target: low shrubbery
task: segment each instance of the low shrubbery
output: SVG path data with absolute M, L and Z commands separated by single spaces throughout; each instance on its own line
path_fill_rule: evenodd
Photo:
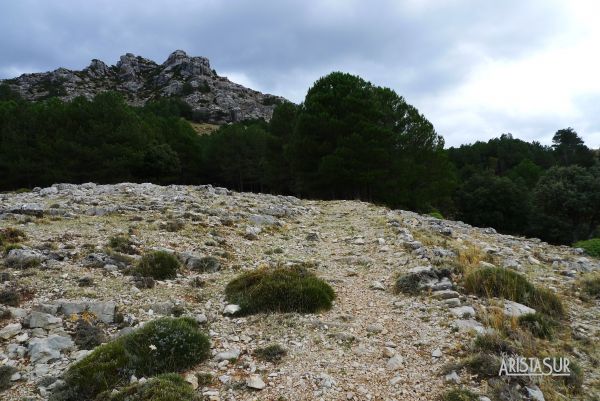
M 451 270 L 446 268 L 433 268 L 431 269 L 424 269 L 421 271 L 406 273 L 402 274 L 397 277 L 394 289 L 396 293 L 402 293 L 412 295 L 416 295 L 425 289 L 430 281 L 436 281 L 444 277 L 450 278 L 451 274 Z
M 572 245 L 577 248 L 581 248 L 584 249 L 587 254 L 594 257 L 600 257 L 600 238 L 594 238 L 592 239 L 576 242 L 576 243 Z
M 158 280 L 170 279 L 175 278 L 180 266 L 179 260 L 173 255 L 164 251 L 156 251 L 144 255 L 133 270 L 135 274 L 145 277 L 151 277 Z
M 56 401 L 69 401 L 92 400 L 99 394 L 127 383 L 131 375 L 144 376 L 185 370 L 207 358 L 209 354 L 210 344 L 207 336 L 198 329 L 198 325 L 193 319 L 183 318 L 163 318 L 148 323 L 131 333 L 98 347 L 89 355 L 69 368 L 63 377 L 65 384 L 54 393 L 51 400 Z
M 157 376 L 142 384 L 137 383 L 126 387 L 117 392 L 106 392 L 97 397 L 95 401 L 201 401 L 203 398 L 194 391 L 190 384 L 177 374 L 170 373 Z
M 230 282 L 226 287 L 225 291 L 227 302 L 240 305 L 242 314 L 249 314 L 261 312 L 290 312 L 311 313 L 330 309 L 335 296 L 334 290 L 325 282 L 303 267 L 261 269 L 241 274 Z
M 551 319 L 540 313 L 532 313 L 523 315 L 518 318 L 518 324 L 522 327 L 526 329 L 530 332 L 536 337 L 551 340 L 554 336 L 555 327 L 557 326 L 557 323 Z
M 137 254 L 138 252 L 136 248 L 134 247 L 130 237 L 122 235 L 117 235 L 119 236 L 114 236 L 109 239 L 108 245 L 112 250 L 126 254 Z
M 487 333 L 485 334 L 479 334 L 475 339 L 473 346 L 473 350 L 477 352 L 497 355 L 508 354 L 513 354 L 517 353 L 517 348 L 507 340 L 503 338 L 498 334 L 494 333 Z
M 10 379 L 13 374 L 17 371 L 14 367 L 3 365 L 4 366 L 0 366 L 0 392 L 1 392 L 11 387 L 11 381 Z
M 467 291 L 485 297 L 500 297 L 529 306 L 537 310 L 550 316 L 559 317 L 563 316 L 565 311 L 561 301 L 554 293 L 546 289 L 538 288 L 533 285 L 523 276 L 511 270 L 504 268 L 480 268 L 473 271 L 465 276 L 464 281 L 464 286 Z
M 579 281 L 579 285 L 583 293 L 587 296 L 594 298 L 600 298 L 600 273 L 598 273 L 585 277 Z
M 275 363 L 280 361 L 288 352 L 281 345 L 277 344 L 273 344 L 266 347 L 256 349 L 254 352 L 254 355 L 261 359 L 266 361 Z

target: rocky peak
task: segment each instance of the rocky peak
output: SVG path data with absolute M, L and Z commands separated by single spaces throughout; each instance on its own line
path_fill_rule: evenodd
M 130 104 L 141 107 L 148 101 L 166 97 L 178 97 L 191 106 L 196 120 L 219 124 L 251 119 L 261 119 L 269 120 L 276 105 L 286 99 L 275 96 L 263 94 L 230 81 L 225 77 L 218 76 L 211 67 L 209 60 L 204 57 L 189 56 L 184 50 L 176 50 L 170 54 L 165 62 L 161 64 L 131 53 L 121 56 L 115 66 L 110 66 L 97 59 L 93 59 L 88 67 L 81 71 L 76 71 L 60 68 L 52 72 L 29 74 L 5 81 L 27 100 L 35 101 L 53 97 L 69 100 L 79 96 L 90 98 L 101 92 L 114 91 L 121 93 Z
M 97 59 L 92 59 L 92 60 L 89 66 L 85 69 L 84 70 L 87 74 L 93 77 L 101 77 L 109 75 L 110 71 L 108 66 L 102 61 Z

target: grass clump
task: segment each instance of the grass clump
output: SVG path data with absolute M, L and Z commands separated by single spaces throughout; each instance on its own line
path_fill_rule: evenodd
M 467 292 L 486 297 L 500 297 L 532 307 L 538 311 L 554 317 L 562 317 L 565 312 L 562 303 L 556 294 L 546 289 L 537 288 L 532 284 L 523 276 L 511 270 L 503 268 L 486 268 L 475 269 L 464 277 L 464 286 Z
M 282 360 L 287 354 L 287 350 L 278 344 L 273 344 L 266 347 L 256 349 L 254 352 L 254 355 L 263 360 L 270 362 L 276 363 Z
M 238 304 L 241 308 L 241 314 L 249 314 L 263 312 L 289 312 L 312 313 L 331 308 L 335 293 L 332 287 L 302 266 L 289 268 L 261 269 L 241 274 L 228 283 L 225 290 L 227 302 Z
M 23 241 L 27 238 L 26 234 L 22 230 L 10 227 L 6 227 L 8 228 L 0 229 L 0 245 L 11 243 L 18 243 Z
M 12 288 L 8 288 L 0 291 L 0 304 L 16 307 L 21 303 L 22 298 L 20 292 Z
M 478 401 L 480 396 L 468 390 L 464 389 L 453 389 L 444 393 L 441 397 L 441 401 Z
M 90 323 L 83 319 L 80 319 L 77 323 L 75 330 L 74 337 L 74 341 L 80 349 L 84 349 L 88 350 L 93 349 L 98 346 L 107 341 L 107 337 L 102 329 Z
M 126 387 L 117 392 L 106 392 L 97 397 L 95 401 L 201 401 L 202 397 L 195 392 L 189 383 L 187 383 L 179 374 L 170 373 L 157 376 L 142 384 L 137 383 Z
M 503 338 L 499 335 L 495 333 L 487 333 L 485 334 L 480 334 L 475 338 L 473 346 L 474 351 L 481 353 L 491 354 L 496 355 L 509 354 L 513 354 L 517 353 L 516 347 L 512 345 L 509 341 Z
M 127 383 L 131 375 L 145 376 L 185 370 L 208 357 L 210 348 L 209 338 L 198 329 L 198 324 L 191 318 L 161 318 L 148 323 L 131 333 L 96 348 L 92 353 L 70 367 L 63 377 L 65 384 L 54 392 L 50 400 L 55 401 L 69 401 L 92 400 L 99 394 Z
M 592 239 L 576 242 L 573 246 L 577 248 L 582 248 L 589 255 L 595 257 L 600 257 L 600 238 L 594 238 Z
M 10 366 L 2 365 L 4 366 L 0 366 L 0 392 L 1 392 L 10 388 L 11 386 L 11 381 L 10 379 L 13 374 L 17 371 L 14 367 Z
M 129 237 L 122 235 L 114 236 L 109 239 L 108 246 L 113 250 L 117 252 L 128 254 L 137 254 L 138 252 L 133 245 L 133 243 Z
M 158 280 L 170 279 L 175 278 L 180 265 L 180 263 L 174 255 L 164 251 L 156 251 L 144 255 L 134 269 L 134 273 L 144 277 L 151 277 Z
M 600 299 L 600 273 L 598 273 L 584 278 L 579 282 L 581 290 L 584 294 L 592 298 Z
M 523 315 L 518 318 L 518 325 L 526 329 L 530 332 L 536 337 L 550 340 L 554 338 L 554 331 L 557 323 L 544 315 L 540 313 L 532 313 Z
M 431 269 L 425 269 L 418 271 L 403 274 L 399 275 L 396 281 L 394 289 L 396 293 L 402 293 L 410 295 L 417 295 L 427 288 L 429 283 L 437 281 L 442 278 L 451 276 L 451 271 L 446 268 L 435 268 Z

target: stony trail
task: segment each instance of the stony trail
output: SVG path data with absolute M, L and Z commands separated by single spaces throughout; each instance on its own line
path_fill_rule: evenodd
M 0 194 L 0 228 L 20 228 L 27 236 L 20 250 L 5 254 L 1 289 L 22 288 L 31 290 L 18 307 L 3 307 L 9 317 L 0 322 L 0 364 L 16 368 L 11 388 L 2 393 L 3 400 L 46 399 L 68 366 L 88 353 L 73 343 L 74 321 L 84 313 L 103 318 L 97 324 L 110 339 L 159 316 L 183 313 L 199 320 L 212 339 L 212 358 L 181 374 L 192 382 L 195 374 L 210 374 L 212 379 L 198 385 L 197 392 L 208 400 L 436 400 L 444 391 L 457 386 L 446 381 L 441 367 L 466 356 L 476 332 L 486 330 L 486 316 L 503 301 L 479 299 L 463 293 L 457 284 L 446 278 L 430 283 L 431 289 L 417 296 L 393 291 L 398 274 L 439 265 L 462 263 L 463 256 L 473 253 L 506 268 L 517 270 L 535 282 L 560 294 L 570 312 L 567 321 L 578 340 L 561 338 L 559 352 L 569 352 L 586 370 L 583 394 L 590 395 L 599 387 L 600 371 L 594 360 L 600 357 L 593 345 L 600 334 L 600 303 L 579 300 L 572 284 L 588 272 L 600 269 L 600 263 L 571 248 L 551 246 L 536 240 L 500 235 L 491 230 L 354 201 L 305 201 L 289 197 L 234 192 L 208 186 L 195 187 L 124 183 L 115 185 L 61 184 L 21 194 Z M 224 288 L 239 272 L 278 265 L 302 264 L 331 284 L 338 295 L 331 310 L 318 314 L 261 314 L 244 317 L 225 316 Z M 121 257 L 106 245 L 114 235 L 129 235 L 138 254 L 160 248 L 176 253 L 187 265 L 174 280 L 156 281 L 154 288 L 141 288 L 126 271 L 139 255 Z M 253 354 L 257 348 L 277 343 L 289 351 L 280 363 L 263 362 Z M 483 395 L 490 394 L 487 382 L 461 370 L 457 376 L 463 386 Z M 216 272 L 196 272 L 190 267 L 203 256 L 211 256 L 219 260 Z M 260 391 L 247 387 L 247 379 L 257 374 L 267 386 Z M 218 353 L 230 351 L 238 358 L 219 360 Z M 554 389 L 541 385 L 549 401 Z M 44 345 L 43 353 L 33 346 L 36 342 Z M 33 257 L 36 265 L 22 267 Z M 79 286 L 84 276 L 88 285 Z

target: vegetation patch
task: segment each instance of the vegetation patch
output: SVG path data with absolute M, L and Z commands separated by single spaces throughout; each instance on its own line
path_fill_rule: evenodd
M 557 323 L 551 319 L 540 313 L 534 313 L 530 314 L 523 315 L 518 318 L 518 324 L 522 327 L 526 329 L 530 332 L 536 337 L 550 340 L 554 338 L 554 334 Z
M 165 251 L 155 251 L 144 255 L 134 269 L 134 273 L 144 277 L 151 277 L 158 280 L 171 279 L 175 278 L 181 264 L 175 256 Z
M 270 362 L 276 363 L 282 360 L 287 354 L 287 350 L 278 344 L 273 344 L 266 347 L 256 349 L 254 352 L 254 355 L 263 360 Z
M 584 294 L 592 298 L 600 299 L 600 272 L 595 274 L 584 278 L 580 281 L 579 286 Z
M 105 392 L 97 397 L 95 401 L 201 401 L 202 397 L 195 392 L 189 383 L 187 383 L 179 374 L 170 373 L 157 376 L 142 384 L 137 383 L 126 387 L 117 392 Z
M 589 240 L 579 241 L 572 245 L 577 248 L 583 248 L 587 254 L 594 257 L 600 257 L 600 238 L 594 238 Z
M 102 329 L 83 319 L 80 319 L 77 323 L 74 336 L 74 341 L 80 349 L 84 349 L 88 350 L 93 349 L 98 346 L 107 341 L 107 337 Z
M 473 346 L 474 351 L 481 353 L 493 354 L 494 355 L 510 354 L 514 354 L 518 351 L 516 347 L 509 341 L 503 338 L 498 334 L 494 333 L 494 334 L 487 333 L 485 334 L 480 334 L 475 338 Z
M 537 288 L 532 284 L 523 276 L 511 270 L 504 268 L 480 268 L 466 275 L 464 279 L 464 286 L 467 292 L 476 294 L 485 297 L 500 297 L 532 307 L 538 311 L 554 317 L 562 317 L 565 312 L 561 300 L 552 292 L 546 289 L 541 288 Z
M 335 298 L 335 292 L 328 284 L 303 267 L 261 269 L 241 274 L 235 278 L 226 286 L 225 293 L 228 302 L 238 304 L 241 308 L 241 314 L 249 314 L 263 312 L 290 312 L 311 313 L 330 309 Z
M 434 268 L 432 269 L 423 269 L 422 271 L 418 271 L 401 274 L 397 277 L 394 289 L 396 293 L 402 293 L 412 295 L 416 295 L 420 293 L 425 289 L 428 288 L 428 282 L 437 281 L 442 278 L 451 276 L 451 271 L 446 268 Z
M 26 234 L 22 230 L 10 227 L 6 228 L 0 230 L 0 246 L 9 243 L 18 243 L 23 241 L 27 239 Z
M 17 370 L 13 367 L 4 365 L 0 367 L 0 392 L 1 392 L 11 387 L 11 382 L 10 378 L 16 371 Z
M 13 288 L 8 288 L 0 291 L 0 304 L 9 306 L 18 307 L 22 300 L 20 292 Z
M 207 358 L 209 354 L 210 344 L 208 337 L 198 329 L 198 324 L 191 318 L 162 318 L 147 323 L 130 334 L 98 347 L 89 355 L 69 368 L 63 378 L 66 384 L 53 393 L 51 401 L 68 401 L 91 400 L 101 393 L 127 383 L 131 375 L 145 376 L 185 370 Z
M 109 239 L 108 246 L 114 251 L 123 253 L 128 254 L 135 254 L 139 253 L 135 247 L 134 247 L 130 237 L 123 235 L 117 235 L 119 236 L 114 236 Z

